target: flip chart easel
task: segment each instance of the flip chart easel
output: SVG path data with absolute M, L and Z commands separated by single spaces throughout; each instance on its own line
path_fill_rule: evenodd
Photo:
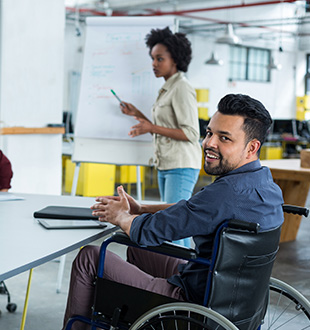
M 120 98 L 133 104 L 151 119 L 151 109 L 160 88 L 165 81 L 161 78 L 156 78 L 153 73 L 148 49 L 145 44 L 145 37 L 152 29 L 169 27 L 174 32 L 176 28 L 175 19 L 171 17 L 91 17 L 86 19 L 86 34 L 79 100 L 75 129 L 74 147 L 72 161 L 76 163 L 71 195 L 75 195 L 81 162 L 89 162 L 122 165 L 137 165 L 137 185 L 138 199 L 141 199 L 141 191 L 140 166 L 151 166 L 153 162 L 153 146 L 151 134 L 145 134 L 133 139 L 127 135 L 131 127 L 137 123 L 134 118 L 123 114 L 120 110 L 119 103 L 111 92 L 112 88 Z

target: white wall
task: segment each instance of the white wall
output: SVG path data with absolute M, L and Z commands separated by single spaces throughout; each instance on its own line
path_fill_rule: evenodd
M 63 106 L 63 62 L 64 30 L 65 20 L 63 0 L 44 1 L 38 0 L 21 1 L 17 0 L 3 0 L 1 4 L 1 48 L 0 67 L 1 71 L 0 100 L 0 118 L 2 126 L 44 127 L 49 123 L 61 123 Z M 12 192 L 46 193 L 55 194 L 61 194 L 61 183 L 62 165 L 61 161 L 62 137 L 59 133 L 58 135 L 2 135 L 0 141 L 0 147 L 12 162 L 13 169 Z
M 65 68 L 64 73 L 63 98 L 64 106 L 64 110 L 69 111 L 71 115 L 72 124 L 74 124 L 76 119 L 77 108 L 79 95 L 80 84 L 80 76 L 71 74 L 74 72 L 81 73 L 83 61 L 83 56 L 85 37 L 85 33 L 84 24 L 77 24 L 69 20 L 66 25 L 65 32 L 65 51 L 64 64 Z M 77 36 L 76 26 L 81 34 Z
M 83 59 L 83 53 L 85 38 L 84 24 L 79 24 L 80 35 L 77 35 L 76 30 L 76 26 L 74 22 L 68 21 L 65 28 L 65 49 L 64 47 L 65 52 L 64 63 L 65 67 L 64 82 L 64 109 L 69 110 L 71 106 L 70 93 L 70 73 L 73 71 L 81 71 Z
M 238 93 L 247 94 L 261 101 L 270 112 L 273 118 L 295 118 L 296 90 L 298 86 L 298 95 L 303 95 L 301 86 L 304 86 L 304 80 L 306 56 L 305 52 L 297 51 L 285 51 L 281 53 L 276 52 L 278 62 L 282 64 L 282 70 L 272 70 L 271 75 L 271 81 L 267 83 L 235 81 L 229 82 L 229 46 L 216 44 L 208 39 L 197 36 L 189 36 L 192 42 L 193 50 L 193 59 L 187 75 L 192 84 L 196 88 L 204 88 L 209 89 L 210 93 L 209 108 L 209 115 L 212 115 L 216 110 L 217 104 L 221 97 L 229 93 Z M 205 65 L 204 62 L 209 59 L 212 51 L 215 51 L 217 58 L 221 58 L 224 62 L 223 66 L 209 65 Z M 295 74 L 296 68 L 299 74 Z

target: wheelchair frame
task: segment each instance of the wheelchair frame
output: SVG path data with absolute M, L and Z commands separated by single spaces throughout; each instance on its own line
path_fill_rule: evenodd
M 179 316 L 179 312 L 181 312 L 181 318 L 185 318 L 188 322 L 192 319 L 191 312 L 196 317 L 203 320 L 196 324 L 194 329 L 226 329 L 234 330 L 238 329 L 235 325 L 226 318 L 212 309 L 199 305 L 188 302 L 169 302 L 153 308 L 142 315 L 132 324 L 126 325 L 119 323 L 120 309 L 115 311 L 111 320 L 102 322 L 100 313 L 95 311 L 92 319 L 81 316 L 75 316 L 69 320 L 65 329 L 71 329 L 72 324 L 76 321 L 80 321 L 91 325 L 93 329 L 99 328 L 106 329 L 130 329 L 134 330 L 151 329 L 158 329 L 153 327 L 152 322 L 163 323 L 165 318 L 172 318 L 176 321 Z M 98 270 L 98 280 L 103 277 L 105 252 L 108 245 L 113 242 L 129 246 L 140 248 L 159 253 L 207 265 L 213 270 L 215 260 L 209 260 L 199 257 L 194 250 L 168 243 L 155 247 L 141 247 L 130 241 L 127 235 L 122 233 L 117 233 L 102 243 L 100 253 L 100 258 Z M 306 326 L 301 329 L 310 327 L 310 304 L 308 300 L 296 290 L 289 285 L 277 279 L 270 278 L 269 293 L 276 293 L 278 306 L 283 296 L 288 301 L 290 305 L 283 307 L 285 311 L 292 305 L 294 314 L 287 321 L 293 321 L 296 315 L 304 318 Z M 269 310 L 269 306 L 264 323 L 257 329 L 276 329 L 284 324 L 279 323 L 279 317 L 274 311 L 269 324 L 266 320 Z M 251 231 L 257 232 L 259 228 L 258 224 L 248 223 L 236 220 L 237 221 L 230 221 L 231 225 Z M 308 216 L 309 209 L 288 205 L 283 205 L 284 212 Z M 214 244 L 215 250 L 218 248 L 219 235 L 228 222 L 222 224 L 217 232 Z M 208 279 L 204 301 L 204 305 L 206 306 L 211 283 Z M 210 328 L 205 319 L 214 321 L 218 326 Z M 291 324 L 287 327 L 282 329 L 292 329 Z M 185 310 L 189 317 L 183 315 Z M 271 303 L 271 297 L 268 302 Z M 281 309 L 280 315 L 283 311 Z

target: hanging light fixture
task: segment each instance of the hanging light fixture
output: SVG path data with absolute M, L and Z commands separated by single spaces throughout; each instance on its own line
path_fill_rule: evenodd
M 219 59 L 221 60 L 216 59 L 214 52 L 212 52 L 210 59 L 209 58 L 206 62 L 205 60 L 205 64 L 218 65 L 223 65 L 223 60 Z
M 273 57 L 271 57 L 270 62 L 268 66 L 268 69 L 273 70 L 271 69 L 281 70 L 282 66 L 282 65 L 275 62 Z
M 224 35 L 216 40 L 217 43 L 228 44 L 232 45 L 241 44 L 242 42 L 240 38 L 236 35 L 234 34 L 233 27 L 231 23 L 228 23 L 226 27 L 226 31 Z

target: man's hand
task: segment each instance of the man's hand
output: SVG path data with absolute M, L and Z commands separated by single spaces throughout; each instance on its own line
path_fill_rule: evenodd
M 142 214 L 142 211 L 141 204 L 138 203 L 133 197 L 126 193 L 124 189 L 123 190 L 123 191 L 129 203 L 130 207 L 130 214 L 135 215 Z M 118 196 L 100 196 L 95 199 L 97 202 L 101 202 L 103 199 L 107 199 L 116 201 L 120 201 L 120 197 Z
M 119 197 L 99 197 L 95 199 L 100 203 L 95 204 L 90 208 L 94 210 L 92 214 L 99 217 L 99 221 L 108 222 L 114 225 L 118 226 L 125 231 L 129 237 L 131 224 L 135 216 L 131 212 L 131 206 L 128 197 L 129 196 L 133 205 L 133 209 L 137 208 L 139 204 L 130 196 L 125 192 L 122 186 L 118 186 L 117 190 Z

